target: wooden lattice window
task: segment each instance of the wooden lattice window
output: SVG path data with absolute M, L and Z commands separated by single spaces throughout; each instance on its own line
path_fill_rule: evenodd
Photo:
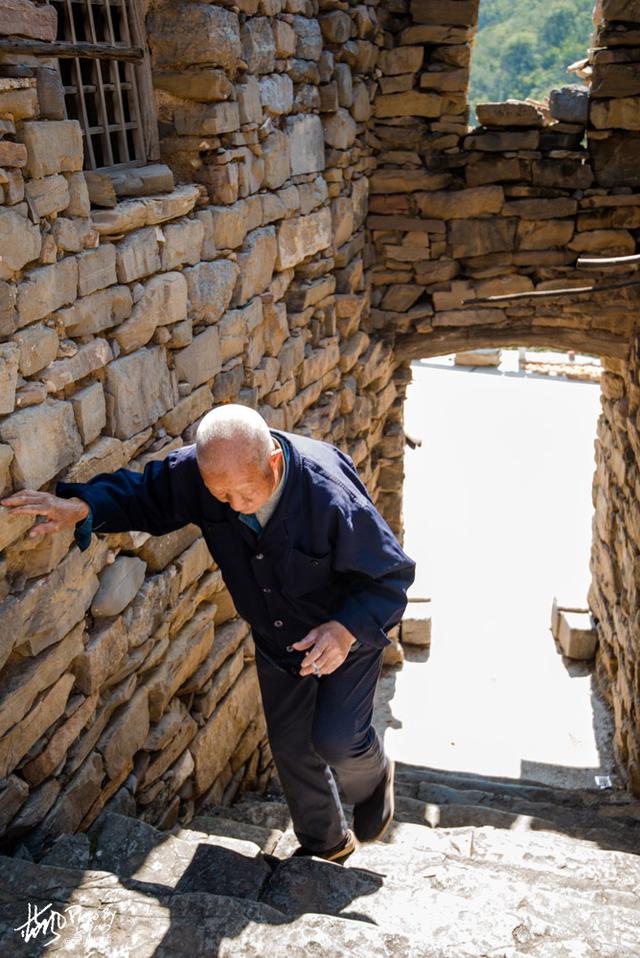
M 143 164 L 158 157 L 157 130 L 151 76 L 145 40 L 141 0 L 52 0 L 58 14 L 58 44 L 69 48 L 73 53 L 63 53 L 59 65 L 64 87 L 67 117 L 78 120 L 83 130 L 85 149 L 85 168 L 92 170 L 108 167 Z

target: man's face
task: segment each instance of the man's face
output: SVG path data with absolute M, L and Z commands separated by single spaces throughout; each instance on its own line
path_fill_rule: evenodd
M 229 504 L 234 511 L 248 514 L 253 513 L 267 502 L 278 483 L 283 465 L 282 451 L 278 448 L 272 451 L 264 470 L 253 464 L 230 465 L 227 469 L 220 471 L 206 471 L 199 466 L 203 480 L 207 488 L 216 499 Z

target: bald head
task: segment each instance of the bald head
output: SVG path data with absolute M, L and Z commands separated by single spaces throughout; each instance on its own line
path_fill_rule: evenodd
M 235 511 L 252 512 L 266 502 L 280 478 L 283 463 L 280 447 L 273 439 L 266 422 L 254 409 L 238 404 L 229 404 L 212 409 L 201 421 L 196 432 L 196 456 L 199 469 L 205 483 L 215 497 L 230 504 Z
M 266 469 L 270 453 L 274 445 L 267 423 L 254 409 L 238 404 L 229 404 L 217 407 L 205 415 L 199 424 L 196 435 L 196 455 L 199 466 L 206 470 L 212 468 L 217 472 L 222 466 L 250 464 Z

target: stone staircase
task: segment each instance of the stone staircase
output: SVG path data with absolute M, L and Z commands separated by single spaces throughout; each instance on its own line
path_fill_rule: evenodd
M 0 955 L 61 955 L 88 958 L 346 958 L 627 958 L 640 955 L 640 802 L 621 791 L 565 790 L 528 782 L 398 766 L 395 819 L 383 842 L 362 846 L 342 865 L 288 856 L 296 846 L 286 806 L 277 793 L 247 796 L 234 806 L 209 808 L 185 826 L 162 831 L 131 817 L 106 809 L 86 833 L 61 836 L 33 862 L 23 845 L 13 857 L 0 856 Z

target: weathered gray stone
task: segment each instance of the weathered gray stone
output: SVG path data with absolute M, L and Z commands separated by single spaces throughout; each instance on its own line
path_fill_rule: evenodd
M 13 459 L 13 451 L 10 446 L 4 444 L 0 444 L 0 495 L 5 495 L 11 490 L 10 469 L 11 463 Z
M 83 378 L 108 364 L 113 357 L 109 344 L 106 340 L 98 338 L 79 348 L 73 357 L 52 362 L 41 374 L 41 378 L 49 392 L 58 392 L 66 386 Z
M 312 18 L 304 16 L 294 16 L 291 24 L 296 34 L 296 47 L 295 54 L 297 58 L 310 61 L 318 61 L 322 52 L 323 44 L 322 32 L 318 21 Z
M 224 101 L 213 104 L 191 104 L 175 111 L 174 120 L 177 132 L 182 135 L 193 135 L 212 136 L 227 132 L 232 132 L 238 129 L 240 125 L 239 107 L 237 102 L 229 101 Z
M 115 616 L 122 612 L 136 595 L 145 577 L 146 563 L 137 557 L 125 556 L 118 556 L 112 564 L 107 566 L 99 576 L 100 585 L 91 605 L 91 614 L 97 619 Z
M 248 19 L 243 25 L 240 32 L 242 44 L 243 58 L 247 65 L 249 74 L 261 74 L 272 73 L 275 67 L 275 42 L 269 19 L 265 16 Z
M 41 237 L 40 230 L 25 217 L 10 209 L 0 209 L 0 279 L 9 279 L 27 264 L 39 258 L 41 247 Z
M 277 189 L 290 177 L 290 158 L 289 139 L 286 134 L 280 131 L 275 131 L 263 142 L 264 176 L 263 185 L 269 189 Z
M 84 445 L 88 445 L 96 439 L 106 424 L 106 407 L 103 387 L 100 382 L 95 382 L 74 394 L 70 400 L 73 407 L 77 425 Z
M 67 181 L 69 193 L 69 203 L 66 210 L 67 216 L 82 217 L 88 217 L 90 214 L 90 203 L 86 181 L 84 173 L 80 172 L 74 173 L 66 173 L 65 177 Z
M 160 347 L 144 348 L 111 363 L 106 369 L 105 388 L 107 407 L 108 433 L 118 438 L 127 439 L 153 423 L 173 405 L 174 399 L 164 350 Z
M 116 247 L 109 243 L 103 243 L 95 249 L 81 253 L 78 257 L 78 291 L 80 296 L 85 296 L 111 285 L 117 283 L 116 270 Z
M 325 119 L 323 124 L 324 130 L 325 140 L 328 144 L 336 149 L 342 150 L 346 150 L 355 143 L 356 133 L 356 125 L 355 121 L 347 110 L 343 108 L 339 108 L 335 113 L 330 115 Z
M 238 281 L 233 302 L 237 305 L 243 305 L 255 295 L 264 292 L 270 284 L 277 255 L 278 247 L 275 228 L 271 226 L 253 231 L 247 235 L 243 250 L 238 256 L 237 262 L 239 269 Z
M 78 270 L 77 260 L 73 257 L 67 257 L 59 262 L 30 271 L 19 285 L 17 301 L 19 326 L 23 326 L 46 317 L 59 308 L 74 302 L 77 296 Z
M 223 71 L 208 68 L 183 70 L 175 72 L 169 71 L 155 71 L 153 77 L 154 86 L 182 99 L 194 100 L 204 102 L 211 102 L 229 99 L 233 92 L 233 85 Z
M 66 636 L 83 617 L 98 586 L 98 581 L 94 569 L 103 565 L 108 549 L 106 543 L 94 539 L 87 551 L 81 552 L 75 547 L 50 575 L 38 578 L 18 597 L 11 596 L 0 605 L 0 667 L 3 666 L 14 646 L 25 656 L 33 656 Z
M 329 248 L 331 241 L 331 212 L 326 208 L 316 213 L 312 213 L 306 216 L 284 221 L 278 229 L 278 256 L 276 262 L 276 268 L 280 270 L 294 266 L 323 249 Z
M 257 77 L 253 76 L 247 76 L 244 83 L 240 84 L 236 87 L 236 93 L 239 109 L 239 118 L 241 124 L 256 124 L 261 123 L 263 114 L 260 96 L 260 87 Z
M 92 211 L 92 221 L 98 233 L 106 236 L 128 232 L 143 227 L 157 224 L 186 215 L 192 210 L 199 195 L 199 189 L 190 183 L 176 187 L 174 192 L 153 197 L 149 196 L 140 199 L 119 201 L 114 209 L 96 210 Z
M 249 210 L 245 201 L 241 200 L 230 206 L 211 207 L 200 214 L 205 218 L 210 218 L 212 241 L 216 249 L 235 249 L 242 244 L 249 228 Z
M 187 283 L 184 274 L 179 272 L 168 272 L 151 278 L 146 282 L 142 296 L 133 307 L 130 317 L 116 328 L 114 335 L 123 353 L 129 353 L 149 342 L 157 327 L 181 322 L 186 319 L 188 298 Z
M 232 754 L 239 736 L 248 725 L 256 710 L 258 693 L 257 677 L 254 669 L 245 668 L 234 685 L 232 691 L 224 698 L 205 725 L 199 730 L 190 747 L 195 763 L 195 783 L 196 795 L 204 794 L 222 771 Z
M 11 468 L 14 481 L 19 487 L 38 489 L 56 475 L 62 469 L 81 455 L 83 446 L 76 427 L 72 406 L 68 402 L 48 401 L 41 405 L 15 412 L 0 423 L 0 438 L 11 446 L 14 456 Z
M 0 416 L 14 411 L 15 396 L 20 355 L 20 351 L 17 345 L 13 343 L 0 344 Z
M 57 174 L 38 179 L 29 179 L 25 185 L 25 195 L 33 219 L 37 221 L 41 217 L 45 217 L 60 212 L 68 207 L 70 199 L 68 184 L 64 176 Z
M 278 116 L 290 113 L 293 107 L 294 91 L 293 82 L 287 74 L 273 74 L 262 78 L 259 80 L 261 104 L 265 112 L 272 116 Z
M 117 245 L 116 252 L 116 264 L 117 278 L 120 283 L 127 283 L 140 278 L 160 271 L 161 263 L 158 246 L 158 236 L 155 228 L 148 227 L 130 234 Z
M 195 387 L 211 380 L 222 368 L 222 360 L 220 346 L 220 334 L 217 327 L 211 327 L 193 338 L 193 342 L 186 348 L 175 352 L 175 369 L 180 381 L 189 383 Z
M 130 315 L 133 303 L 129 287 L 120 285 L 96 293 L 80 299 L 71 307 L 61 311 L 58 315 L 70 336 L 82 336 L 94 334 L 119 324 Z
M 18 763 L 52 723 L 56 721 L 63 713 L 74 681 L 74 675 L 65 672 L 49 689 L 44 692 L 29 713 L 0 740 L 0 777 L 4 778 L 15 768 Z
M 19 331 L 14 337 L 14 341 L 20 349 L 19 372 L 24 376 L 31 376 L 51 363 L 56 357 L 59 344 L 58 336 L 55 330 L 42 324 L 38 324 Z
M 24 123 L 17 135 L 21 143 L 26 146 L 28 157 L 26 169 L 29 177 L 38 178 L 63 172 L 82 171 L 83 159 L 83 146 L 81 126 L 77 120 L 42 121 L 29 120 Z
M 212 405 L 212 399 L 211 390 L 206 386 L 202 386 L 191 393 L 178 402 L 161 420 L 163 426 L 171 436 L 181 435 L 188 426 L 211 409 Z
M 230 260 L 222 259 L 211 262 L 204 262 L 183 271 L 187 281 L 190 303 L 194 318 L 212 323 L 216 322 L 224 313 L 231 301 L 239 274 L 238 266 Z
M 321 171 L 325 166 L 324 138 L 322 122 L 317 115 L 299 115 L 287 119 L 285 124 L 290 140 L 291 172 L 293 176 Z
M 62 640 L 34 658 L 19 661 L 3 670 L 0 682 L 0 735 L 4 735 L 12 726 L 21 721 L 32 707 L 38 695 L 56 682 L 83 650 L 84 624 L 76 627 Z
M 154 10 L 148 17 L 146 26 L 154 62 L 158 66 L 174 70 L 195 65 L 215 66 L 234 73 L 242 53 L 238 16 L 220 7 L 206 4 L 175 3 L 170 6 Z
M 545 122 L 544 112 L 534 104 L 529 102 L 509 99 L 503 102 L 478 104 L 476 108 L 477 117 L 481 125 L 486 126 L 513 127 L 542 127 Z
M 382 50 L 378 61 L 378 65 L 384 74 L 390 76 L 418 73 L 422 66 L 424 57 L 424 46 L 399 46 L 392 49 L 386 50 Z
M 351 34 L 351 18 L 348 13 L 339 10 L 335 10 L 320 16 L 319 21 L 320 26 L 324 39 L 330 43 L 341 44 L 348 40 Z
M 152 721 L 157 721 L 163 713 L 172 697 L 182 684 L 196 669 L 210 651 L 214 638 L 213 618 L 215 614 L 216 606 L 210 603 L 202 605 L 193 617 L 173 639 L 161 664 L 150 675 L 144 685 L 149 694 L 149 709 Z

